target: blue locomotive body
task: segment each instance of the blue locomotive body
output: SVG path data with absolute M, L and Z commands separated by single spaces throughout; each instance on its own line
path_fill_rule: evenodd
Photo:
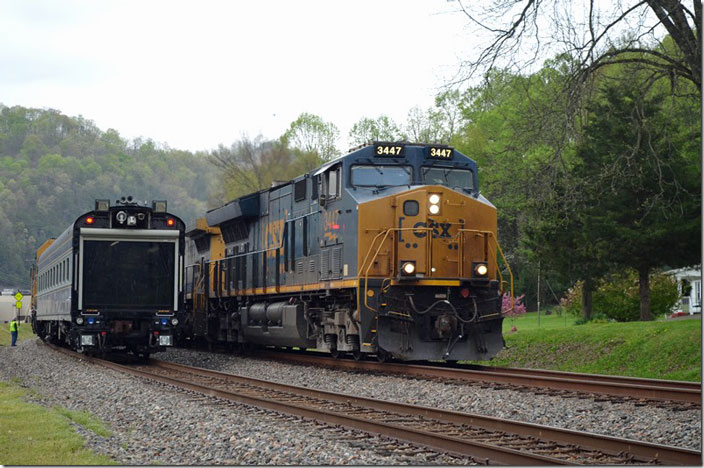
M 503 347 L 501 331 L 501 293 L 508 284 L 501 277 L 497 258 L 496 209 L 478 193 L 476 163 L 448 146 L 376 142 L 345 155 L 291 181 L 237 199 L 210 211 L 187 230 L 187 236 L 192 242 L 187 251 L 185 336 L 202 337 L 212 342 L 321 349 L 336 355 L 348 352 L 358 358 L 365 354 L 409 360 L 442 359 L 489 359 Z

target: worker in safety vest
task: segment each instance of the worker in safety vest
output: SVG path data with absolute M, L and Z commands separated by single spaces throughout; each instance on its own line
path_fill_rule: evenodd
M 17 336 L 18 338 L 19 323 L 15 317 L 10 323 L 10 330 L 12 338 L 12 341 L 11 346 L 16 346 Z

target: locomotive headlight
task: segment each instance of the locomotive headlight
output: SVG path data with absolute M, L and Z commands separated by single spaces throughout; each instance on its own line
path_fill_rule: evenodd
M 428 199 L 430 204 L 428 207 L 429 212 L 433 215 L 437 215 L 440 211 L 440 207 L 439 205 L 441 201 L 441 198 L 439 194 L 431 194 Z
M 172 318 L 171 322 L 173 326 L 174 326 L 178 325 L 179 321 L 176 317 Z
M 485 263 L 480 263 L 475 265 L 474 270 L 476 274 L 476 276 L 482 277 L 487 275 L 488 271 L 488 267 Z
M 402 264 L 402 274 L 407 275 L 412 275 L 414 274 L 416 269 L 415 264 L 414 262 L 406 262 Z
M 132 226 L 136 225 L 137 221 L 137 220 L 136 216 L 132 215 L 130 215 L 127 219 L 127 224 L 128 226 Z
M 116 214 L 116 219 L 119 223 L 123 224 L 127 219 L 127 214 L 123 211 L 121 211 Z
M 78 317 L 76 318 L 76 322 L 78 325 L 82 325 L 84 322 L 84 321 L 83 317 Z

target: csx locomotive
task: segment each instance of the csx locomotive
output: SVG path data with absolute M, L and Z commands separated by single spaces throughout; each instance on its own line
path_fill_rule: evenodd
M 144 357 L 173 345 L 175 327 L 184 302 L 182 283 L 185 225 L 179 218 L 166 212 L 166 201 L 153 201 L 151 207 L 135 202 L 130 196 L 117 201 L 115 206 L 110 206 L 110 200 L 96 200 L 94 210 L 80 216 L 57 238 L 46 241 L 37 251 L 36 262 L 31 271 L 33 295 L 32 328 L 41 339 L 63 344 L 90 354 L 102 354 L 112 351 L 128 351 Z
M 250 344 L 279 347 L 317 348 L 333 354 L 350 353 L 357 359 L 369 353 L 383 361 L 391 357 L 402 360 L 479 360 L 492 358 L 503 346 L 501 305 L 502 294 L 512 280 L 502 278 L 498 260 L 496 208 L 479 194 L 476 163 L 451 147 L 374 141 L 289 182 L 242 197 L 210 211 L 187 230 L 186 273 L 186 312 L 180 329 L 181 335 L 237 347 Z

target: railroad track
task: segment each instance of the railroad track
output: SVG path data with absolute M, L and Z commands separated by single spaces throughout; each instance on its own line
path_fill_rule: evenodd
M 121 371 L 203 394 L 296 416 L 389 437 L 439 451 L 473 458 L 476 462 L 519 465 L 588 464 L 642 464 L 701 465 L 701 452 L 692 450 L 518 422 L 483 416 L 365 398 L 288 385 L 154 360 L 148 365 L 124 365 L 87 357 L 91 362 Z
M 575 392 L 581 394 L 588 393 L 616 397 L 616 401 L 627 400 L 642 400 L 643 405 L 649 402 L 674 404 L 678 408 L 690 408 L 700 407 L 702 402 L 701 383 L 662 380 L 538 370 L 478 366 L 464 367 L 450 367 L 435 365 L 423 365 L 367 361 L 356 361 L 349 359 L 336 359 L 308 353 L 289 353 L 270 351 L 263 351 L 256 355 L 285 361 L 361 371 L 390 373 L 423 378 L 436 378 L 481 383 L 518 386 L 545 389 L 557 392 Z

